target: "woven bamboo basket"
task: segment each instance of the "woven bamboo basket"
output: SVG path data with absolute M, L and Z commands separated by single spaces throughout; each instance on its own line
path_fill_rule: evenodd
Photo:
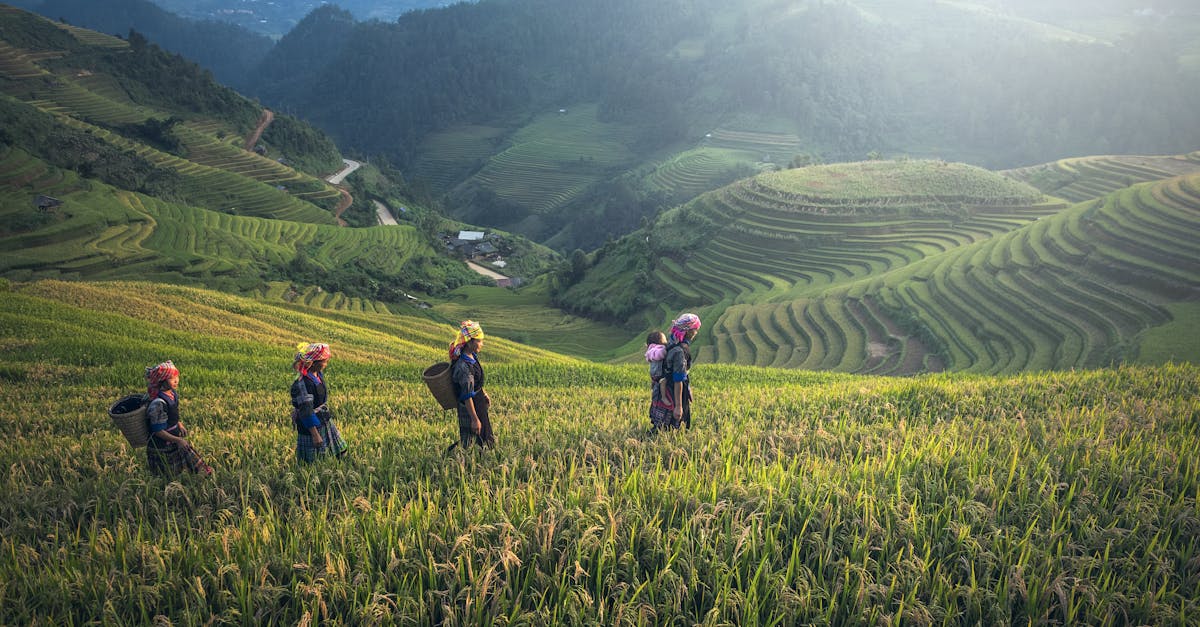
M 425 369 L 422 376 L 425 383 L 434 397 L 439 403 L 443 409 L 451 409 L 456 407 L 456 399 L 451 378 L 451 365 L 447 362 L 439 362 Z
M 132 394 L 123 397 L 111 405 L 108 411 L 110 417 L 134 449 L 146 446 L 149 436 L 146 412 L 148 404 L 145 394 Z

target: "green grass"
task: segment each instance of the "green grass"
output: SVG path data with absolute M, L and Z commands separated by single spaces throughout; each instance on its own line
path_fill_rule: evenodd
M 485 331 L 548 350 L 592 360 L 605 360 L 627 357 L 631 351 L 641 347 L 645 336 L 637 337 L 619 327 L 572 315 L 552 307 L 545 295 L 535 289 L 526 289 L 519 292 L 500 288 L 477 286 L 467 286 L 455 290 L 445 301 L 435 305 L 432 311 L 445 319 L 455 322 L 466 319 L 488 320 Z
M 492 191 L 501 199 L 527 207 L 534 213 L 550 213 L 574 200 L 590 186 L 615 169 L 629 166 L 633 157 L 629 147 L 637 139 L 635 129 L 625 125 L 603 122 L 597 119 L 597 105 L 586 105 L 572 108 L 567 113 L 545 113 L 513 135 L 504 149 L 492 155 L 487 162 L 468 182 Z
M 398 283 L 417 279 L 430 268 L 411 268 L 413 258 L 430 259 L 438 254 L 412 225 L 355 229 L 232 215 L 168 202 L 90 182 L 84 187 L 72 173 L 69 177 L 16 149 L 0 156 L 0 188 L 18 201 L 0 204 L 0 216 L 10 227 L 0 231 L 0 276 L 26 280 L 32 278 L 116 279 L 134 277 L 212 287 L 245 293 L 258 289 L 265 281 L 286 272 L 301 250 L 309 263 L 327 272 L 353 266 Z M 41 215 L 31 204 L 37 193 L 54 193 L 65 203 L 51 215 Z
M 1045 176 L 1048 171 L 1083 173 L 1100 189 L 1119 188 L 1097 200 L 1069 206 L 1056 200 L 1040 200 L 1037 189 L 970 166 L 929 161 L 871 162 L 807 168 L 764 174 L 709 193 L 667 213 L 647 231 L 634 234 L 659 253 L 652 277 L 659 282 L 669 315 L 685 308 L 698 310 L 715 323 L 705 331 L 701 355 L 723 362 L 907 375 L 934 367 L 993 374 L 1034 370 L 1098 367 L 1136 358 L 1139 335 L 1168 321 L 1167 307 L 1188 299 L 1200 285 L 1200 219 L 1200 174 L 1172 175 L 1197 169 L 1186 160 L 1171 157 L 1109 157 L 1071 160 L 1011 174 L 1059 193 L 1064 183 Z M 567 294 L 602 306 L 633 287 L 627 259 L 603 259 L 590 276 Z M 762 320 L 785 320 L 771 309 L 787 303 L 800 303 L 798 312 L 775 330 L 781 335 L 807 338 L 815 347 L 800 359 L 787 357 L 763 327 Z M 864 300 L 886 306 L 875 311 L 879 326 L 865 325 L 855 308 Z M 1198 361 L 1200 354 L 1181 348 L 1175 359 Z M 638 259 L 635 241 L 628 258 Z M 1126 187 L 1126 181 L 1152 180 Z
M 586 364 L 490 337 L 483 354 L 499 442 L 495 452 L 441 455 L 455 433 L 454 419 L 439 410 L 418 377 L 424 365 L 440 358 L 454 327 L 395 315 L 313 312 L 205 291 L 155 284 L 8 284 L 0 302 L 0 403 L 0 466 L 0 622 L 7 624 L 287 623 L 450 624 L 1192 624 L 1200 611 L 1194 588 L 1198 515 L 1200 375 L 1195 366 L 1160 366 L 989 377 L 949 375 L 896 379 L 710 365 L 695 368 L 696 416 L 693 431 L 647 438 L 645 367 Z M 166 357 L 182 367 L 182 415 L 215 477 L 149 478 L 142 451 L 130 450 L 103 414 L 110 400 L 141 387 L 141 368 Z M 346 461 L 298 468 L 293 460 L 287 393 L 292 346 L 307 339 L 331 342 L 331 405 L 352 452 Z
M 1148 330 L 1140 336 L 1136 362 L 1144 364 L 1162 364 L 1174 361 L 1195 361 L 1200 352 L 1200 334 L 1196 333 L 1200 326 L 1200 304 L 1188 302 L 1170 305 L 1166 308 L 1171 317 L 1171 321 Z

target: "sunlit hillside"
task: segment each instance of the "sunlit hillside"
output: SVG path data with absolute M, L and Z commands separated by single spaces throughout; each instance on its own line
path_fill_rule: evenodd
M 0 466 L 0 622 L 7 624 L 184 624 L 214 622 L 413 624 L 661 624 L 665 622 L 750 624 L 947 623 L 1188 623 L 1200 610 L 1194 593 L 1197 515 L 1200 373 L 1191 365 L 995 377 L 952 375 L 899 379 L 709 365 L 695 368 L 696 413 L 693 431 L 648 436 L 644 367 L 596 366 L 490 337 L 482 354 L 499 442 L 495 451 L 443 452 L 456 433 L 454 414 L 441 411 L 420 380 L 421 368 L 441 358 L 455 327 L 392 314 L 341 314 L 153 283 L 0 283 L 0 404 Z M 142 368 L 170 357 L 181 369 L 182 417 L 214 477 L 150 478 L 142 450 L 130 449 L 104 413 L 110 401 L 143 387 Z M 310 339 L 331 342 L 331 407 L 351 450 L 348 459 L 297 467 L 287 391 L 293 345 Z
M 1193 318 L 1191 295 L 1200 284 L 1199 253 L 1192 243 L 1200 234 L 1199 161 L 1183 157 L 1099 157 L 1069 160 L 1011 172 L 1009 178 L 959 164 L 917 161 L 873 162 L 804 168 L 756 176 L 704 195 L 623 241 L 562 296 L 571 305 L 609 315 L 645 315 L 649 325 L 684 308 L 698 309 L 710 321 L 698 352 L 713 361 L 808 369 L 900 374 L 948 369 L 999 372 L 1101 366 L 1127 360 L 1200 359 L 1189 344 L 1166 352 L 1158 327 Z M 1012 180 L 1027 180 L 1041 191 Z

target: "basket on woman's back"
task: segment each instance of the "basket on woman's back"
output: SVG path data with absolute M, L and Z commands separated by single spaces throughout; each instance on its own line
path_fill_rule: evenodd
M 145 447 L 148 443 L 149 435 L 147 417 L 148 397 L 144 394 L 130 394 L 121 398 L 111 405 L 108 411 L 109 416 L 133 448 Z

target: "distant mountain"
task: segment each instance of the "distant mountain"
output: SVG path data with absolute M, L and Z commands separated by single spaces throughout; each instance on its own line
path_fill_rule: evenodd
M 208 69 L 223 83 L 240 89 L 246 87 L 247 73 L 263 59 L 273 45 L 271 38 L 222 21 L 188 19 L 162 9 L 156 4 L 147 0 L 20 0 L 14 4 L 53 19 L 63 19 L 75 25 L 124 38 L 134 29 L 166 50 L 180 54 Z
M 199 20 L 213 20 L 232 23 L 252 31 L 276 38 L 285 35 L 301 22 L 303 17 L 314 10 L 327 7 L 343 9 L 353 14 L 356 20 L 370 20 L 393 21 L 402 14 L 413 10 L 443 6 L 454 3 L 446 0 L 342 0 L 332 3 L 315 0 L 154 0 L 158 5 L 181 16 Z
M 563 250 L 597 247 L 610 237 L 636 228 L 642 218 L 748 174 L 799 162 L 857 160 L 872 154 L 940 157 L 991 167 L 1011 167 L 1076 154 L 1181 152 L 1200 144 L 1200 130 L 1192 121 L 1200 77 L 1181 63 L 1187 41 L 1150 32 L 1109 42 L 968 3 L 921 3 L 869 0 L 842 3 L 692 0 L 583 2 L 576 0 L 513 0 L 480 2 L 406 14 L 395 23 L 358 23 L 348 35 L 345 20 L 329 12 L 288 38 L 286 58 L 312 59 L 314 49 L 329 52 L 302 71 L 264 64 L 255 82 L 263 100 L 317 123 L 347 146 L 382 156 L 441 193 L 457 217 L 526 234 Z

